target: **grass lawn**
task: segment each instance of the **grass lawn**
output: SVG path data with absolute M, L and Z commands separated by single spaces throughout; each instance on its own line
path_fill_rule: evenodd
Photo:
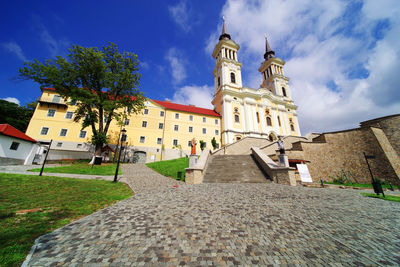
M 350 183 L 340 183 L 328 182 L 324 182 L 324 184 L 329 184 L 340 185 L 347 186 L 360 187 L 371 188 L 373 187 L 372 184 L 366 184 Z M 390 188 L 390 186 L 388 185 L 382 185 L 382 188 Z M 393 185 L 393 189 L 394 188 L 397 186 Z
M 385 192 L 385 198 L 382 198 L 384 197 L 380 194 L 378 197 L 375 193 L 360 193 L 363 195 L 368 197 L 377 198 L 389 201 L 400 202 L 400 197 L 396 196 L 387 195 Z
M 101 164 L 103 165 L 93 165 L 93 166 L 86 163 L 80 164 L 74 164 L 69 166 L 65 166 L 44 168 L 44 172 L 53 173 L 65 173 L 76 174 L 97 175 L 114 175 L 115 173 L 116 168 L 116 164 L 106 163 Z M 28 171 L 36 172 L 40 172 L 41 167 L 36 169 L 32 169 Z M 121 173 L 121 166 L 120 164 L 119 173 L 120 175 Z
M 151 168 L 163 175 L 169 177 L 171 177 L 177 180 L 178 180 L 177 174 L 178 170 L 182 172 L 182 177 L 181 181 L 184 181 L 185 172 L 185 168 L 189 168 L 189 158 L 184 157 L 178 159 L 148 163 L 146 165 Z
M 132 192 L 125 184 L 108 181 L 67 178 L 32 175 L 8 174 L 4 174 L 0 173 L 0 266 L 19 266 L 25 258 L 36 238 L 46 233 L 50 232 L 79 218 L 90 214 L 95 211 L 132 196 Z M 40 211 L 27 213 L 22 215 L 16 215 L 17 211 L 40 208 Z

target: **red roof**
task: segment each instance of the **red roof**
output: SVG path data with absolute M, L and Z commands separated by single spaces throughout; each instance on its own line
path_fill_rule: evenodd
M 197 107 L 193 106 L 178 104 L 164 101 L 152 100 L 153 101 L 167 109 L 179 111 L 185 111 L 185 112 L 201 114 L 206 115 L 218 117 L 221 117 L 221 115 L 214 111 L 214 110 L 202 108 Z
M 167 109 L 179 111 L 185 111 L 185 112 L 201 114 L 210 116 L 221 117 L 221 115 L 214 111 L 214 110 L 202 108 L 197 107 L 193 106 L 178 104 L 165 101 L 151 100 L 157 103 Z M 42 92 L 43 90 L 56 91 L 56 89 L 54 88 L 49 88 L 41 87 Z M 133 97 L 132 100 L 136 100 Z
M 13 137 L 35 143 L 38 142 L 27 135 L 18 130 L 12 126 L 8 124 L 0 124 L 0 132 L 1 134 Z

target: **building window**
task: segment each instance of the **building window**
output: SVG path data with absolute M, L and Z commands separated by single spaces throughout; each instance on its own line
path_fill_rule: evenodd
M 260 123 L 259 113 L 257 111 L 256 114 L 257 122 Z
M 231 77 L 231 83 L 236 83 L 235 75 L 232 71 L 230 75 Z
M 189 126 L 189 132 L 192 133 L 193 131 L 193 127 L 191 126 Z
M 178 141 L 179 140 L 175 139 L 173 141 L 173 146 L 178 146 Z
M 107 116 L 104 116 L 103 121 L 105 124 L 107 122 L 108 118 Z
M 218 77 L 217 81 L 218 79 L 218 88 L 220 85 L 220 77 Z
M 215 119 L 215 125 L 218 125 L 218 119 Z
M 61 101 L 61 96 L 59 95 L 54 95 L 52 101 L 54 103 L 60 103 Z
M 203 123 L 206 123 L 206 117 L 203 117 L 202 119 Z
M 240 122 L 239 117 L 240 116 L 236 114 L 234 115 L 235 121 L 235 123 L 239 123 Z
M 291 131 L 295 131 L 294 126 L 293 124 L 290 124 Z
M 65 137 L 67 135 L 67 131 L 69 130 L 66 129 L 61 129 L 60 133 L 60 137 L 61 136 Z
M 278 125 L 281 126 L 281 123 L 280 118 L 281 117 L 277 116 L 278 121 Z
M 140 136 L 140 143 L 145 143 L 145 136 Z
M 165 115 L 164 111 L 160 111 L 160 117 L 164 117 L 164 113 Z
M 86 138 L 87 131 L 85 131 L 81 130 L 79 136 L 79 138 Z
M 72 99 L 69 100 L 71 101 L 67 104 L 74 106 L 77 105 L 77 101 Z
M 129 125 L 130 121 L 129 119 L 125 119 L 124 124 L 125 125 Z
M 163 129 L 163 123 L 159 123 L 159 129 Z
M 207 142 L 204 142 L 204 148 L 208 147 L 207 146 Z
M 142 127 L 146 128 L 147 126 L 147 121 L 142 121 Z
M 178 125 L 174 125 L 174 131 L 178 131 L 179 130 L 179 126 Z
M 189 140 L 188 143 L 188 147 L 191 147 L 191 140 Z
M 206 128 L 202 128 L 202 133 L 205 134 L 206 134 Z
M 272 126 L 272 121 L 270 116 L 267 116 L 266 118 L 267 126 Z
M 47 127 L 42 127 L 41 132 L 40 134 L 43 135 L 47 135 L 49 130 L 49 128 Z
M 179 119 L 179 113 L 175 113 L 175 119 Z
M 157 138 L 157 144 L 162 144 L 162 138 Z
M 286 91 L 284 87 L 282 87 L 282 93 L 284 97 L 287 97 Z
M 65 117 L 67 119 L 72 119 L 74 112 L 68 111 L 67 110 Z
M 57 147 L 62 147 L 62 142 L 58 142 L 56 146 Z
M 144 109 L 144 115 L 147 115 L 149 111 L 148 109 Z
M 47 116 L 48 117 L 54 117 L 55 115 L 56 110 L 54 109 L 48 109 Z
M 82 144 L 77 144 L 77 148 L 82 148 Z
M 189 115 L 189 120 L 192 121 L 193 121 L 193 115 Z
M 219 149 L 219 143 L 216 143 L 216 149 Z
M 12 142 L 11 147 L 10 145 L 10 150 L 17 150 L 19 146 L 20 143 L 16 142 Z
M 219 135 L 219 130 L 215 130 L 215 135 Z

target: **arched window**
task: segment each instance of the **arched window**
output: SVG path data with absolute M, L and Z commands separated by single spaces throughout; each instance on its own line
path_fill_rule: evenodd
M 259 113 L 257 111 L 256 114 L 257 122 L 260 123 Z
M 291 131 L 295 131 L 294 126 L 294 124 L 290 124 Z
M 279 126 L 281 126 L 281 123 L 280 118 L 281 117 L 277 116 Z
M 284 87 L 282 87 L 282 93 L 284 97 L 287 97 L 286 91 Z
M 267 126 L 272 126 L 272 121 L 270 116 L 267 116 L 266 118 Z
M 231 77 L 231 83 L 236 83 L 235 75 L 232 71 L 230 75 Z
M 239 117 L 239 115 L 237 114 L 234 115 L 235 121 L 235 123 L 239 123 L 240 122 Z

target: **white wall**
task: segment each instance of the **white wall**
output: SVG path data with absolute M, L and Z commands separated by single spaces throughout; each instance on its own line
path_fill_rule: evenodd
M 0 157 L 9 158 L 20 159 L 25 161 L 25 159 L 29 156 L 33 146 L 34 146 L 34 143 L 23 140 L 3 135 L 0 135 Z M 18 142 L 19 146 L 17 150 L 12 150 L 10 149 L 12 142 Z

